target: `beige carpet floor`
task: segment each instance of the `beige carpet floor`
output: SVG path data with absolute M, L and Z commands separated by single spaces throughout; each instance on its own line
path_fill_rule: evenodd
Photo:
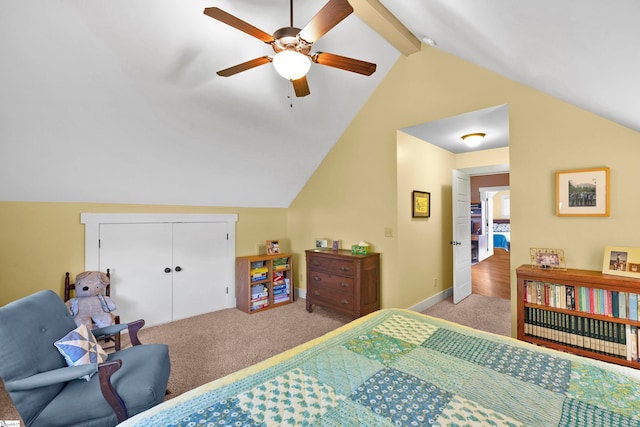
M 498 298 L 494 298 L 476 294 L 472 294 L 460 302 L 456 305 L 454 305 L 451 297 L 427 309 L 423 313 L 467 326 L 505 336 L 511 336 L 511 323 L 510 300 Z

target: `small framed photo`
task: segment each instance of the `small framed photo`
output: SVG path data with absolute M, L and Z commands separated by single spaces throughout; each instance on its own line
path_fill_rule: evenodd
M 280 253 L 279 240 L 270 240 L 266 241 L 267 254 L 278 254 Z
M 609 194 L 609 167 L 562 171 L 556 172 L 556 215 L 561 216 L 609 216 L 610 199 Z
M 607 274 L 630 277 L 640 278 L 640 248 L 623 247 L 605 246 L 602 271 L 603 274 Z
M 544 248 L 530 248 L 531 265 L 535 268 L 555 270 L 566 270 L 566 265 L 564 253 L 564 250 L 560 249 Z
M 412 191 L 412 217 L 415 218 L 430 217 L 430 193 L 421 191 Z
M 333 240 L 332 244 L 332 248 L 334 251 L 338 251 L 341 247 L 341 241 L 339 240 Z
M 329 248 L 332 244 L 331 240 L 322 238 L 323 239 L 316 239 L 315 242 L 315 248 L 319 249 L 324 248 Z

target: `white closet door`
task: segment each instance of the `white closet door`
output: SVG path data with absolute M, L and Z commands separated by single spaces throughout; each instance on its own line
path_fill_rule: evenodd
M 120 315 L 122 323 L 143 318 L 148 326 L 172 321 L 172 223 L 148 223 L 146 224 L 100 224 L 99 269 L 104 272 L 108 267 L 111 272 L 111 296 L 117 306 L 116 313 Z M 169 273 L 164 272 L 168 267 Z
M 233 285 L 229 276 L 229 266 L 234 264 L 234 260 L 229 258 L 227 247 L 227 223 L 175 223 L 173 230 L 173 320 L 210 312 L 229 307 L 227 300 L 227 287 Z

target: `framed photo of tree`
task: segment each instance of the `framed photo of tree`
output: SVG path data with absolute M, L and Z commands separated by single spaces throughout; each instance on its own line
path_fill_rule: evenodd
M 562 171 L 556 172 L 556 215 L 561 216 L 610 216 L 609 209 L 610 205 L 609 198 L 609 167 Z

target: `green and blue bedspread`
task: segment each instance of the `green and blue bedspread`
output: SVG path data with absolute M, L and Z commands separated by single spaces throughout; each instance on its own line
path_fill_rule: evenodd
M 640 374 L 635 370 L 563 353 L 465 327 L 406 310 L 385 309 L 359 319 L 324 336 L 253 366 L 195 389 L 160 405 L 125 422 L 125 426 L 368 426 L 640 426 Z

